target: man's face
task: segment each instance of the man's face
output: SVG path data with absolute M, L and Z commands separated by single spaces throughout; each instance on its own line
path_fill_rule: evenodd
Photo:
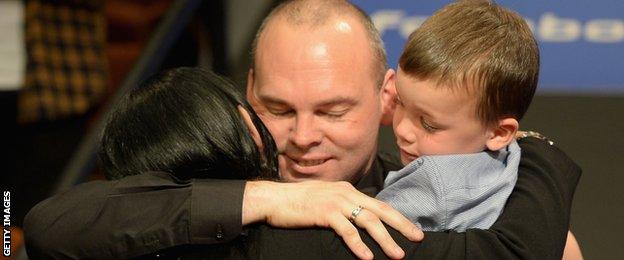
M 377 137 L 381 114 L 381 99 L 371 65 L 373 60 L 368 41 L 359 25 L 343 21 L 337 21 L 312 30 L 306 27 L 293 27 L 278 19 L 269 23 L 259 41 L 255 59 L 255 71 L 251 71 L 248 80 L 248 99 L 275 139 L 279 152 L 280 175 L 284 181 L 299 181 L 311 179 L 333 181 L 341 180 L 352 181 L 358 180 L 371 164 L 376 152 Z
M 393 119 L 393 127 L 400 152 L 402 164 L 408 164 L 419 156 L 432 155 L 466 153 L 474 153 L 486 149 L 486 143 L 489 135 L 488 128 L 483 125 L 476 115 L 476 99 L 473 94 L 469 94 L 463 90 L 452 90 L 444 86 L 437 86 L 435 81 L 415 79 L 406 75 L 399 68 L 396 85 L 397 103 Z

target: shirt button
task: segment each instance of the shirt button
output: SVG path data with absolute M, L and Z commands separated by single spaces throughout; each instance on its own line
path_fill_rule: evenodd
M 223 239 L 224 238 L 224 234 L 222 225 L 221 224 L 217 224 L 216 227 L 216 240 L 219 241 Z
M 424 162 L 425 161 L 421 158 L 418 158 L 416 162 L 418 166 L 422 166 Z

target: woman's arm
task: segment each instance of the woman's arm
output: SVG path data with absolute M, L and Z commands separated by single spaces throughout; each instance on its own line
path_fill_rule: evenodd
M 179 182 L 166 173 L 160 172 L 153 172 L 124 178 L 120 181 L 97 181 L 86 183 L 37 204 L 26 216 L 24 225 L 27 253 L 32 259 L 45 258 L 69 258 L 78 259 L 87 258 L 110 259 L 128 258 L 157 251 L 161 249 L 184 244 L 211 244 L 227 242 L 238 236 L 242 232 L 241 215 L 242 198 L 245 181 L 239 180 L 195 180 L 187 182 Z
M 241 232 L 241 210 L 244 181 L 229 181 L 205 180 L 215 185 L 203 185 L 177 184 L 167 177 L 156 174 L 140 177 L 134 182 L 128 182 L 119 188 L 102 182 L 90 183 L 41 203 L 30 212 L 25 222 L 28 253 L 73 257 L 94 256 L 105 258 L 131 257 L 182 244 L 202 243 L 207 244 L 229 241 Z M 448 232 L 427 234 L 422 244 L 414 243 L 405 238 L 399 233 L 389 229 L 395 239 L 410 257 L 441 258 L 540 258 L 560 259 L 567 233 L 571 200 L 580 175 L 580 168 L 558 149 L 538 139 L 526 138 L 519 142 L 523 150 L 518 181 L 499 220 L 488 230 L 469 230 L 465 233 Z M 353 256 L 342 241 L 332 231 L 319 231 L 327 238 L 327 254 Z M 385 257 L 382 250 L 369 235 L 359 232 L 376 257 Z M 191 203 L 203 199 L 211 203 L 194 209 Z M 275 244 L 265 250 L 274 253 Z M 193 191 L 192 186 L 204 188 L 197 192 Z M 297 237 L 296 231 L 291 231 L 290 238 Z M 135 216 L 126 221 L 119 221 L 129 216 Z M 208 214 L 201 217 L 192 217 L 201 213 Z M 224 209 L 218 205 L 232 205 Z M 214 198 L 215 194 L 225 195 Z

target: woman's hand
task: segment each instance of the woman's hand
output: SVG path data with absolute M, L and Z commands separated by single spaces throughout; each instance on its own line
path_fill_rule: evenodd
M 281 183 L 266 181 L 247 182 L 243 204 L 243 225 L 259 222 L 265 222 L 271 226 L 283 228 L 320 227 L 332 228 L 337 234 L 341 236 L 347 245 L 360 259 L 372 259 L 373 255 L 369 249 L 362 241 L 358 233 L 356 226 L 366 230 L 371 236 L 382 248 L 388 257 L 395 258 L 403 258 L 404 252 L 391 237 L 383 224 L 383 222 L 400 232 L 411 241 L 422 241 L 424 233 L 400 213 L 387 204 L 364 194 L 360 192 L 347 182 L 334 182 L 312 181 L 296 183 Z M 360 205 L 362 210 L 356 210 Z

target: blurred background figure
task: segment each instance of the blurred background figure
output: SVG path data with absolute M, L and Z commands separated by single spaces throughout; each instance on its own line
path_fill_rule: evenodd
M 2 31 L 3 37 L 2 52 L 7 54 L 2 57 L 2 123 L 10 131 L 1 138 L 10 144 L 4 148 L 9 169 L 6 173 L 9 179 L 12 201 L 12 225 L 19 227 L 25 214 L 30 207 L 48 195 L 84 131 L 89 117 L 102 101 L 106 91 L 108 77 L 105 54 L 105 28 L 102 1 L 2 1 L 3 26 L 11 26 Z
M 239 86 L 244 86 L 249 63 L 251 42 L 261 20 L 279 0 L 29 0 L 0 0 L 0 123 L 5 132 L 2 136 L 2 159 L 7 168 L 2 170 L 3 190 L 11 190 L 11 226 L 19 227 L 27 211 L 38 202 L 67 185 L 102 177 L 93 163 L 94 147 L 101 116 L 122 91 L 159 70 L 179 66 L 202 66 L 234 79 Z M 571 229 L 575 234 L 586 258 L 624 259 L 624 249 L 619 244 L 619 234 L 624 233 L 624 201 L 620 186 L 624 181 L 618 162 L 624 153 L 624 123 L 620 115 L 624 113 L 624 8 L 624 2 L 616 0 L 584 1 L 521 1 L 499 0 L 499 4 L 516 11 L 528 20 L 539 42 L 542 60 L 538 92 L 522 123 L 524 129 L 539 131 L 550 138 L 583 168 L 584 174 L 578 187 L 573 206 Z M 396 62 L 407 37 L 426 17 L 451 1 L 352 0 L 372 17 L 386 45 L 390 66 L 396 68 Z M 397 151 L 391 128 L 381 128 L 380 149 L 393 153 Z M 14 229 L 12 251 L 19 247 L 19 229 Z M 63 179 L 66 185 L 58 184 Z

